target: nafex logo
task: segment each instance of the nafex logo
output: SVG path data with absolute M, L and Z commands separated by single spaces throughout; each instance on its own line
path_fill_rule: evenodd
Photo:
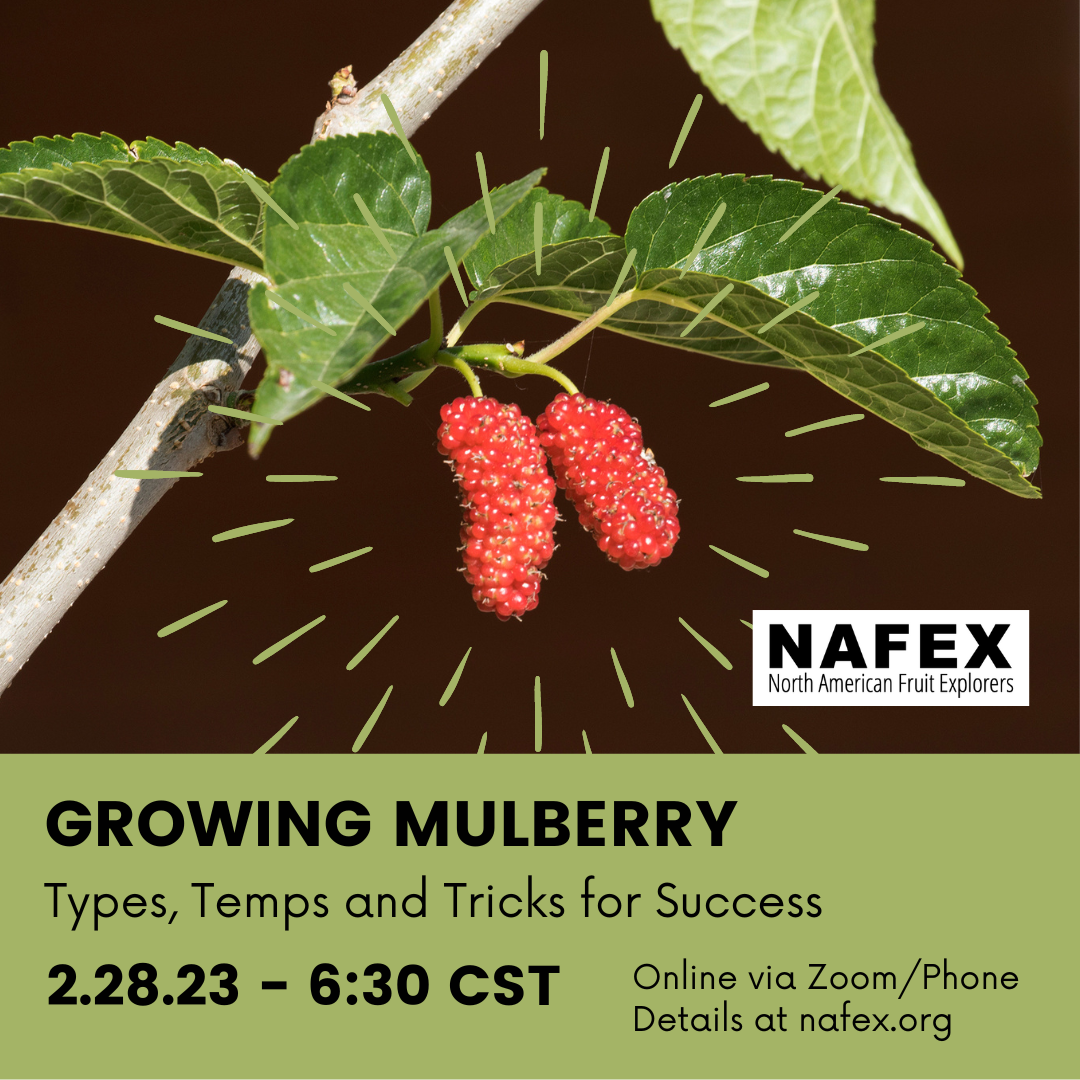
M 1028 612 L 1023 610 L 839 610 L 835 611 L 755 610 L 753 626 L 753 705 L 1028 705 Z

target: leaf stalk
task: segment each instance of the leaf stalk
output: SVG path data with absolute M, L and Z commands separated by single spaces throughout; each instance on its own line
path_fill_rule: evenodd
M 443 314 L 439 289 L 435 288 L 428 297 L 430 317 L 430 332 L 428 340 L 417 348 L 416 355 L 420 360 L 432 360 L 443 342 L 444 332 Z
M 614 314 L 633 301 L 640 298 L 640 294 L 633 288 L 617 296 L 610 304 L 599 309 L 590 316 L 574 326 L 564 335 L 530 357 L 531 362 L 541 365 L 559 355 L 579 340 L 586 336 Z

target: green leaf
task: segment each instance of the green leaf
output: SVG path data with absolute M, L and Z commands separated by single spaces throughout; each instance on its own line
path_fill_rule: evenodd
M 874 0 L 796 0 L 747 3 L 743 0 L 652 0 L 652 9 L 672 45 L 681 50 L 690 65 L 716 97 L 760 136 L 766 145 L 815 179 L 824 177 L 829 185 L 839 184 L 856 197 L 882 205 L 924 227 L 958 266 L 963 266 L 961 253 L 938 205 L 920 177 L 908 139 L 882 97 L 873 65 Z
M 188 162 L 219 166 L 223 164 L 223 160 L 205 148 L 197 149 L 183 142 L 178 142 L 173 146 L 151 137 L 145 140 L 137 140 L 131 144 L 131 149 L 140 160 L 146 160 L 163 157 L 179 163 Z M 270 187 L 266 182 L 260 181 L 264 187 Z
M 781 238 L 820 197 L 797 183 L 764 177 L 710 176 L 675 184 L 649 196 L 631 214 L 625 245 L 636 250 L 635 269 L 623 289 L 625 304 L 604 322 L 605 328 L 657 343 L 737 361 L 805 369 L 850 400 L 908 432 L 915 441 L 976 476 L 1027 498 L 1039 494 L 1024 478 L 1036 469 L 1040 444 L 1034 396 L 1024 383 L 1028 376 L 969 285 L 925 241 L 862 208 L 831 200 L 781 243 Z M 568 241 L 546 256 L 539 279 L 529 253 L 489 272 L 477 300 L 520 303 L 584 319 L 605 304 L 626 254 L 620 237 Z M 728 207 L 692 264 L 686 265 L 704 227 L 722 201 Z M 819 296 L 809 305 L 763 333 L 761 327 L 815 290 Z M 709 301 L 730 284 L 732 292 L 684 337 L 687 328 Z M 918 322 L 925 327 L 854 357 L 861 348 Z
M 314 327 L 286 309 L 273 306 L 267 288 L 260 284 L 248 295 L 252 326 L 267 356 L 267 368 L 251 411 L 280 420 L 296 415 L 322 396 L 313 381 L 339 385 L 355 374 L 388 338 L 389 334 L 344 288 L 350 285 L 395 329 L 406 322 L 450 273 L 443 249 L 449 245 L 456 259 L 462 259 L 489 229 L 484 204 L 481 200 L 432 231 L 426 231 L 430 210 L 430 178 L 419 157 L 414 164 L 399 138 L 381 133 L 338 137 L 305 147 L 286 163 L 271 190 L 272 196 L 299 226 L 296 231 L 272 214 L 267 232 L 265 273 L 272 279 L 274 293 L 323 325 Z M 497 223 L 522 200 L 544 173 L 539 169 L 523 179 L 489 192 Z M 395 254 L 385 250 L 352 197 L 359 193 Z M 271 428 L 254 424 L 249 441 L 255 453 L 264 445 Z
M 22 141 L 12 142 L 8 148 L 0 148 L 0 173 L 15 172 L 25 168 L 47 168 L 54 164 L 69 166 L 78 163 L 96 163 L 104 161 L 129 160 L 132 156 L 126 143 L 117 137 L 103 132 L 100 137 L 77 132 L 72 138 L 57 136 L 53 138 L 38 136 L 32 142 Z
M 724 354 L 757 362 L 794 361 L 851 400 L 909 432 L 916 441 L 978 476 L 1029 497 L 1037 491 L 1022 478 L 1037 468 L 1040 439 L 1034 396 L 1025 384 L 1027 374 L 970 286 L 922 239 L 861 208 L 832 200 L 781 243 L 780 239 L 819 198 L 796 182 L 757 178 L 711 176 L 685 182 L 649 196 L 631 215 L 626 242 L 637 249 L 638 288 L 700 307 L 728 280 L 742 284 L 690 334 L 744 337 Z M 698 222 L 707 220 L 720 200 L 729 207 L 692 266 L 699 272 L 680 279 L 670 267 L 683 268 L 697 238 Z M 814 290 L 820 294 L 812 304 L 762 334 L 760 326 Z M 855 358 L 849 354 L 919 321 L 923 328 Z
M 210 152 L 179 143 L 174 148 L 154 138 L 127 145 L 114 136 L 75 135 L 73 139 L 39 137 L 32 142 L 17 142 L 0 152 L 0 215 L 58 223 L 125 236 L 260 271 L 264 206 L 249 188 L 236 166 L 226 164 Z
M 611 230 L 607 223 L 599 218 L 589 221 L 588 212 L 581 203 L 566 199 L 541 187 L 536 187 L 500 223 L 495 235 L 486 235 L 480 240 L 464 262 L 465 269 L 474 283 L 487 279 L 494 269 L 528 253 L 535 268 L 535 247 L 534 232 L 535 208 L 539 202 L 543 207 L 542 260 L 549 246 L 584 237 L 610 236 Z
M 468 320 L 495 299 L 583 319 L 605 304 L 626 257 L 622 238 L 612 235 L 607 223 L 597 218 L 591 222 L 583 205 L 538 187 L 506 216 L 495 236 L 484 236 L 463 265 L 479 291 L 472 293 L 473 303 Z M 536 273 L 534 242 L 535 205 L 541 200 L 544 208 L 540 274 Z
M 622 236 L 608 235 L 572 240 L 543 248 L 540 275 L 535 271 L 535 257 L 532 251 L 491 270 L 481 279 L 474 278 L 478 287 L 473 306 L 476 310 L 493 301 L 514 303 L 580 319 L 586 318 L 605 305 L 627 256 Z M 632 273 L 627 287 L 634 285 Z

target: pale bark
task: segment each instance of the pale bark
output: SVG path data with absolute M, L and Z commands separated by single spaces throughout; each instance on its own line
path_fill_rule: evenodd
M 411 134 L 504 39 L 539 4 L 541 0 L 458 0 L 449 6 L 432 26 L 379 75 L 351 97 L 340 99 L 317 120 L 313 134 L 313 139 L 378 130 L 392 131 L 393 127 L 381 100 L 383 92 L 389 97 L 407 134 Z
M 252 271 L 234 268 L 200 323 L 201 328 L 229 337 L 231 346 L 192 336 L 122 435 L 0 587 L 0 693 L 133 530 L 173 483 L 198 481 L 120 479 L 113 475 L 116 469 L 190 471 L 216 452 L 241 445 L 243 432 L 207 409 L 238 389 L 260 350 L 248 326 L 247 292 L 262 277 Z M 358 93 L 339 96 L 316 123 L 314 138 L 393 129 L 380 97 L 387 93 L 409 137 L 451 93 L 541 0 L 457 0 L 403 54 Z
M 209 404 L 224 404 L 228 393 L 237 389 L 260 349 L 247 324 L 247 291 L 261 277 L 252 271 L 234 268 L 201 323 L 204 328 L 232 336 L 232 347 L 193 336 L 114 445 L 0 587 L 0 638 L 4 660 L 0 665 L 0 692 L 11 682 L 13 676 L 150 509 L 176 480 L 138 480 L 117 478 L 113 474 L 117 469 L 189 471 L 217 450 L 241 444 L 244 432 L 206 409 Z

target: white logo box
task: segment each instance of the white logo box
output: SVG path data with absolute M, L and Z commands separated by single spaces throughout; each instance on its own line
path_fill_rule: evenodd
M 753 705 L 758 706 L 918 706 L 1027 706 L 1029 702 L 1029 614 L 1028 610 L 966 609 L 914 610 L 783 610 L 755 610 L 753 614 Z

